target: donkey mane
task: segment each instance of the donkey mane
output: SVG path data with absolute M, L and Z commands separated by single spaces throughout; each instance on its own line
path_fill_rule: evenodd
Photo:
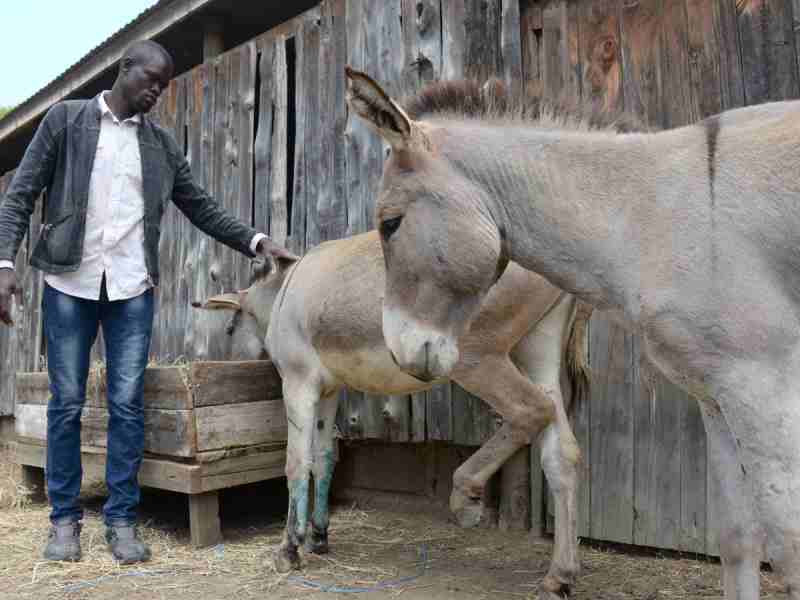
M 566 98 L 557 100 L 546 98 L 530 88 L 522 92 L 513 92 L 500 80 L 493 78 L 484 81 L 473 79 L 434 82 L 424 87 L 416 94 L 405 99 L 402 103 L 409 117 L 416 120 L 439 116 L 484 120 L 524 121 L 545 129 L 571 130 L 576 131 L 599 130 L 620 133 L 628 133 L 654 131 L 634 115 L 626 112 L 605 110 L 596 103 L 574 101 Z

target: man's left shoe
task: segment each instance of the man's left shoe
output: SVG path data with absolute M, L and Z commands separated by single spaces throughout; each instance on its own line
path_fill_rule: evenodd
M 105 536 L 110 550 L 115 559 L 122 564 L 130 564 L 149 561 L 151 554 L 150 550 L 139 538 L 137 529 L 135 525 L 113 525 L 107 527 Z

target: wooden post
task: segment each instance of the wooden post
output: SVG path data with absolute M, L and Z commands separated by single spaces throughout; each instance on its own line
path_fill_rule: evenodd
M 30 492 L 32 501 L 37 502 L 46 500 L 44 469 L 42 468 L 26 465 L 21 465 L 21 483 L 24 488 Z
M 203 60 L 204 62 L 223 53 L 225 49 L 224 30 L 224 22 L 218 17 L 210 17 L 205 19 L 203 25 L 204 29 L 203 38 Z
M 191 544 L 195 547 L 201 547 L 214 546 L 222 541 L 221 527 L 219 515 L 219 500 L 217 491 L 189 495 L 190 529 Z

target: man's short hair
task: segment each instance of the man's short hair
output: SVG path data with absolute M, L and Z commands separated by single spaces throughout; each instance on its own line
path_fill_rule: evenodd
M 154 56 L 159 55 L 164 59 L 171 69 L 174 69 L 174 63 L 172 58 L 168 51 L 162 46 L 156 42 L 151 40 L 142 40 L 131 43 L 125 50 L 122 57 L 121 62 L 124 62 L 127 58 L 137 64 Z

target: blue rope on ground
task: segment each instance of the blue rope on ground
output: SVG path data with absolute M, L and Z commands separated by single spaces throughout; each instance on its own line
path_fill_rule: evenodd
M 63 585 L 62 588 L 65 592 L 72 592 L 95 587 L 107 581 L 111 581 L 125 577 L 154 577 L 164 575 L 175 575 L 176 573 L 172 571 L 131 571 L 114 575 L 109 575 L 100 577 L 93 580 Z
M 379 591 L 391 588 L 395 588 L 419 578 L 424 575 L 429 568 L 428 546 L 424 544 L 418 548 L 418 552 L 420 568 L 417 574 L 407 576 L 392 580 L 381 582 L 373 586 L 364 587 L 356 586 L 339 586 L 331 584 L 323 584 L 312 581 L 302 577 L 294 576 L 287 577 L 287 581 L 318 591 L 336 593 L 362 593 Z

